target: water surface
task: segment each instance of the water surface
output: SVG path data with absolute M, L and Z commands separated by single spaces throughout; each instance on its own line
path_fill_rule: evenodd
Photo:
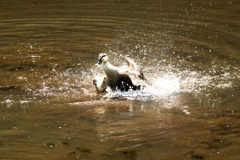
M 240 23 L 239 19 L 240 9 L 240 4 L 237 0 L 199 1 L 160 1 L 156 0 L 144 1 L 77 1 L 73 0 L 57 1 L 18 1 L 14 0 L 8 1 L 2 0 L 0 4 L 0 103 L 0 159 L 150 159 L 239 159 L 240 131 L 240 82 L 240 59 L 239 55 L 240 45 Z M 112 63 L 117 66 L 126 66 L 125 56 L 134 60 L 145 75 L 151 85 L 140 92 L 112 93 L 127 97 L 127 100 L 114 100 L 104 99 L 102 95 L 97 94 L 91 80 L 96 76 L 104 76 L 101 68 L 94 65 L 100 52 L 107 52 Z M 133 78 L 134 83 L 138 83 L 137 79 Z

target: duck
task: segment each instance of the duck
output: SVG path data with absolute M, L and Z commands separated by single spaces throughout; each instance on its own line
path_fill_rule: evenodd
M 93 85 L 95 86 L 97 93 L 105 93 L 107 88 L 107 81 L 106 77 L 95 77 L 93 80 Z
M 120 90 L 121 91 L 127 91 L 130 89 L 135 90 L 139 90 L 141 89 L 141 85 L 134 85 L 131 79 L 128 74 L 134 74 L 141 78 L 144 78 L 143 74 L 139 71 L 136 71 L 131 62 L 129 62 L 129 66 L 127 70 L 122 70 L 119 68 L 113 65 L 109 62 L 109 58 L 107 54 L 105 53 L 101 53 L 100 52 L 98 61 L 96 65 L 101 65 L 105 73 L 106 77 L 106 85 L 110 87 L 112 91 Z M 101 82 L 100 85 L 98 86 L 101 86 Z M 104 88 L 103 86 L 102 88 Z M 96 85 L 96 82 L 95 83 Z

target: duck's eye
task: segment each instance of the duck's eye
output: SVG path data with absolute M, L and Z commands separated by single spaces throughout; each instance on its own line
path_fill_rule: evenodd
M 103 55 L 100 59 L 102 62 L 102 59 L 107 55 Z

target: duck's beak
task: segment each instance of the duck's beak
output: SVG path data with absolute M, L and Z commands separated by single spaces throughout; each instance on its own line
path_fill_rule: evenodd
M 98 66 L 99 65 L 103 62 L 102 61 L 100 58 L 97 63 L 98 64 L 94 64 Z

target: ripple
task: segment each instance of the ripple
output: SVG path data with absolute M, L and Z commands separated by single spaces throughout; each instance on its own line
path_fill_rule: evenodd
M 218 89 L 222 90 L 236 86 L 239 72 L 238 40 L 239 42 L 238 30 L 239 26 L 236 22 L 237 12 L 236 8 L 225 16 L 222 22 L 222 13 L 227 6 L 221 3 L 209 5 L 196 2 L 175 2 L 182 10 L 166 10 L 164 6 L 169 5 L 160 1 L 161 6 L 143 1 L 126 3 L 118 2 L 113 2 L 112 10 L 102 10 L 104 3 L 95 3 L 86 11 L 86 4 L 71 4 L 72 11 L 63 15 L 53 2 L 48 5 L 36 1 L 32 6 L 20 4 L 17 7 L 23 11 L 14 17 L 7 18 L 8 12 L 7 10 L 0 22 L 1 34 L 5 39 L 0 44 L 5 47 L 0 49 L 6 55 L 1 61 L 1 68 L 4 73 L 7 67 L 8 71 L 5 77 L 11 77 L 13 72 L 18 73 L 17 79 L 6 84 L 8 87 L 13 82 L 28 94 L 41 97 L 55 97 L 55 99 L 84 99 L 96 97 L 91 81 L 95 75 L 104 75 L 101 69 L 94 67 L 98 52 L 108 52 L 115 65 L 122 65 L 121 56 L 129 56 L 139 65 L 151 84 L 140 93 L 112 93 L 112 95 L 119 95 L 130 100 L 144 100 L 161 99 L 170 95 L 182 93 L 204 94 Z M 35 18 L 30 14 L 36 6 L 45 6 L 51 14 L 35 12 Z M 123 13 L 121 9 L 127 9 L 131 7 L 131 14 Z M 219 6 L 212 9 L 212 5 Z M 84 8 L 80 12 L 79 8 Z M 10 5 L 9 10 L 13 9 Z

